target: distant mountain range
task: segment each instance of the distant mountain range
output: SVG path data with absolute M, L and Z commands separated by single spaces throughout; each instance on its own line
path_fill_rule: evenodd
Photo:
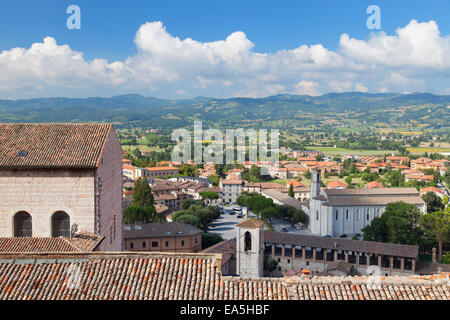
M 450 121 L 449 114 L 450 96 L 421 93 L 406 94 L 390 93 L 373 94 L 356 92 L 348 93 L 331 93 L 320 96 L 294 95 L 285 94 L 260 98 L 238 98 L 220 99 L 203 97 L 181 100 L 168 100 L 134 94 L 116 96 L 109 98 L 94 97 L 88 98 L 65 98 L 61 97 L 14 100 L 0 100 L 0 121 L 7 122 L 61 122 L 106 121 L 125 125 L 184 126 L 196 119 L 229 125 L 252 121 L 275 121 L 284 120 L 288 123 L 294 120 L 311 124 L 306 120 L 321 116 L 328 119 L 334 115 L 342 120 L 343 114 L 350 119 L 357 117 L 367 121 L 389 121 L 391 116 L 397 117 L 394 109 L 409 107 L 408 111 L 401 114 L 419 120 L 426 116 L 428 125 L 447 126 Z

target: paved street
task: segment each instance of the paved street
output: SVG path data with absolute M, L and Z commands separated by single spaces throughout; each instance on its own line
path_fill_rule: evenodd
M 236 237 L 236 231 L 235 226 L 247 218 L 237 218 L 236 214 L 231 215 L 228 213 L 223 213 L 220 218 L 214 221 L 208 228 L 208 233 L 217 233 L 221 235 L 225 241 Z M 308 235 L 314 235 L 310 231 L 306 230 L 299 230 L 292 226 L 291 223 L 285 221 L 281 219 L 274 219 L 273 222 L 274 229 L 278 232 L 282 232 L 283 227 L 287 229 L 289 233 Z M 255 216 L 250 213 L 250 217 Z
M 244 218 L 237 218 L 236 214 L 231 215 L 228 213 L 223 213 L 219 219 L 215 220 L 212 224 L 208 226 L 208 233 L 218 233 L 222 236 L 224 240 L 228 240 L 236 237 L 236 233 L 235 226 L 239 223 L 246 219 Z
M 279 232 L 283 232 L 281 229 L 286 228 L 288 233 L 298 234 L 307 235 L 316 235 L 307 230 L 299 230 L 292 226 L 292 224 L 282 219 L 273 219 L 272 222 L 273 228 L 274 226 L 274 231 Z

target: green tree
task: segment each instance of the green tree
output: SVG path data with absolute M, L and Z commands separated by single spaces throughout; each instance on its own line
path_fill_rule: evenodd
M 273 207 L 267 207 L 261 210 L 261 218 L 266 221 L 272 221 L 270 220 L 279 216 L 278 211 Z
M 423 238 L 423 232 L 419 227 L 418 218 L 419 220 L 420 212 L 416 206 L 402 202 L 387 203 L 386 210 L 380 218 L 374 218 L 371 223 L 371 224 L 362 229 L 365 240 L 385 242 L 403 244 L 418 245 Z
M 446 171 L 443 178 L 448 185 L 450 185 L 450 166 Z
M 199 193 L 203 200 L 214 200 L 219 198 L 219 194 L 215 192 L 209 191 L 204 191 Z
M 309 169 L 308 171 L 307 171 L 304 173 L 304 177 L 307 179 L 311 179 L 311 173 Z
M 191 214 L 182 214 L 184 215 L 180 215 L 175 219 L 174 217 L 173 221 L 189 224 L 193 226 L 201 229 L 202 227 L 202 225 L 199 217 L 196 216 Z
M 289 187 L 288 194 L 289 196 L 294 198 L 294 196 L 293 183 L 291 183 Z
M 278 261 L 272 258 L 265 257 L 264 260 L 264 271 L 269 272 L 269 273 L 275 271 L 278 265 Z
M 249 196 L 245 194 L 240 194 L 242 195 L 239 195 L 236 201 L 238 205 L 239 205 L 243 207 L 244 207 L 248 204 L 246 204 L 247 200 L 249 197 Z
M 442 261 L 442 263 L 446 264 L 450 264 L 450 253 L 448 253 L 444 255 Z
M 201 238 L 202 236 L 202 250 L 203 250 L 212 246 L 223 241 L 223 239 L 221 235 L 220 234 L 212 233 L 202 233 Z
M 293 207 L 288 205 L 280 205 L 282 206 L 278 206 L 278 211 L 279 211 L 281 216 L 285 218 L 288 218 L 293 219 L 294 215 L 296 211 L 297 210 Z
M 247 201 L 246 202 L 248 208 L 252 211 L 258 215 L 259 215 L 264 208 L 273 206 L 273 200 L 260 195 L 254 195 L 256 196 L 249 197 Z
M 153 207 L 142 207 L 130 206 L 124 210 L 124 223 L 129 224 L 141 222 L 142 223 L 158 222 L 162 222 L 165 220 L 163 216 L 158 215 Z
M 387 240 L 392 243 L 407 244 L 415 245 L 419 243 L 422 233 L 418 225 L 418 221 L 420 214 L 419 210 L 416 206 L 402 202 L 395 202 L 387 204 L 386 209 L 381 218 L 383 220 L 384 220 L 388 230 L 388 235 Z
M 146 180 L 144 178 L 140 178 L 135 182 L 133 198 L 131 204 L 132 206 L 143 207 L 143 208 L 148 207 L 153 207 L 154 205 L 154 200 L 151 189 L 148 184 Z
M 347 185 L 351 185 L 352 183 L 352 178 L 353 177 L 349 176 L 345 178 L 345 183 L 346 181 Z
M 427 212 L 429 213 L 437 211 L 444 209 L 444 205 L 441 198 L 431 191 L 428 191 L 422 198 L 425 202 L 427 206 Z
M 400 171 L 396 170 L 394 171 L 390 171 L 387 175 L 387 181 L 391 186 L 392 187 L 399 187 L 403 186 L 405 181 L 405 177 L 402 175 Z
M 304 224 L 306 223 L 306 219 L 307 217 L 304 211 L 302 210 L 296 210 L 293 216 L 293 219 L 295 223 L 300 223 Z
M 442 262 L 443 255 L 442 250 L 442 246 L 449 241 L 450 237 L 450 210 L 448 207 L 445 211 L 441 211 L 431 212 L 421 216 L 419 221 L 421 226 L 424 230 L 426 234 L 432 235 L 438 243 L 439 248 L 438 250 L 439 254 L 439 258 Z
M 207 178 L 212 181 L 215 186 L 219 185 L 219 181 L 220 179 L 218 175 L 211 175 Z
M 384 221 L 380 218 L 377 217 L 372 220 L 370 224 L 363 228 L 362 227 L 363 236 L 364 240 L 368 241 L 387 242 L 388 236 L 388 229 Z

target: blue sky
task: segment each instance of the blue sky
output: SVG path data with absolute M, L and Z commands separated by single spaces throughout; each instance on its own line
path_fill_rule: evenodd
M 158 97 L 181 98 L 199 95 L 224 97 L 235 96 L 262 96 L 279 93 L 318 94 L 333 91 L 403 92 L 424 91 L 450 94 L 449 46 L 450 22 L 450 2 L 446 0 L 418 1 L 411 0 L 379 1 L 346 0 L 292 1 L 215 1 L 211 0 L 181 1 L 76 1 L 54 0 L 28 1 L 2 1 L 0 15 L 0 66 L 6 74 L 0 77 L 0 98 L 13 98 L 47 96 L 75 96 L 110 95 L 134 92 Z M 66 25 L 66 7 L 76 3 L 81 9 L 82 30 L 67 30 Z M 373 3 L 381 8 L 381 30 L 374 33 L 366 27 L 366 8 Z M 32 45 L 41 43 L 43 47 L 27 54 L 11 52 L 14 47 L 29 50 Z M 214 44 L 239 31 L 243 32 L 235 37 L 224 47 L 218 48 Z M 424 46 L 436 49 L 415 55 L 415 46 Z M 193 47 L 188 43 L 177 44 L 176 38 L 182 41 L 189 37 L 197 42 Z M 80 65 L 71 63 L 76 53 L 82 53 Z M 143 31 L 140 45 L 135 39 L 138 30 Z M 157 41 L 165 41 L 165 34 L 171 38 L 172 44 L 164 42 L 165 47 Z M 145 24 L 160 21 L 161 25 L 144 28 Z M 402 38 L 395 31 L 403 27 L 406 35 Z M 422 38 L 417 42 L 407 35 L 416 34 Z M 384 32 L 385 39 L 369 40 Z M 342 34 L 347 34 L 350 41 L 343 43 Z M 102 59 L 101 66 L 92 64 L 95 59 Z M 436 50 L 445 57 L 433 57 Z M 299 53 L 294 51 L 302 46 L 307 46 Z M 380 49 L 385 59 L 377 57 Z M 47 36 L 55 41 L 43 42 Z M 226 52 L 237 51 L 230 57 Z M 204 44 L 213 44 L 205 50 Z M 411 55 L 402 61 L 401 56 Z M 267 55 L 263 59 L 256 54 Z M 428 61 L 439 61 L 434 65 Z

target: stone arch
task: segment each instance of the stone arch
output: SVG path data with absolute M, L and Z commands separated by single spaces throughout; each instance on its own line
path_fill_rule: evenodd
M 66 212 L 62 211 L 57 211 L 52 215 L 51 220 L 51 229 L 52 237 L 70 237 L 70 217 Z
M 15 214 L 13 219 L 14 233 L 14 237 L 32 237 L 32 217 L 28 212 L 24 211 L 20 211 Z
M 244 251 L 251 251 L 252 243 L 252 239 L 251 234 L 248 230 L 244 235 Z

